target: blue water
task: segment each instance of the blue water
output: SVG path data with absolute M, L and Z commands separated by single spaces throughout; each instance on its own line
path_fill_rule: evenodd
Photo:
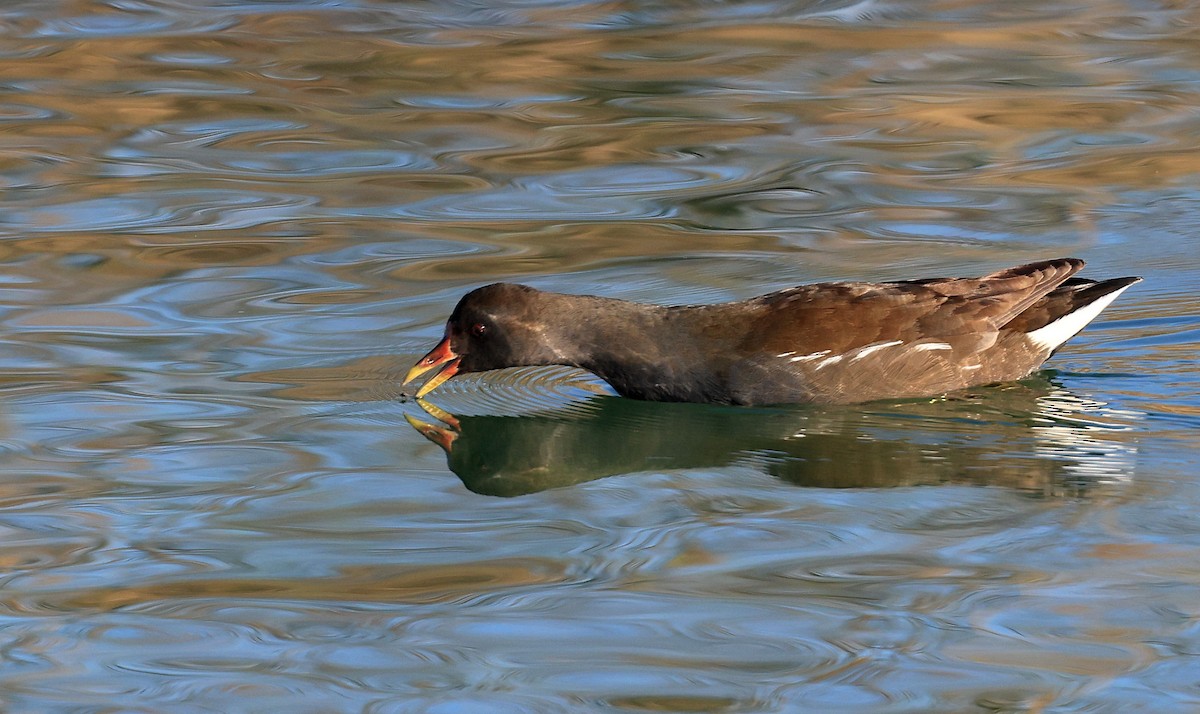
M 1197 710 L 1200 394 L 1197 152 L 1200 61 L 1189 50 L 1200 16 L 1190 7 L 1137 3 L 760 2 L 751 4 L 298 2 L 10 2 L 0 47 L 0 453 L 0 707 L 6 711 L 284 712 L 1161 712 Z M 1030 380 L 939 399 L 832 408 L 739 408 L 630 402 L 584 373 L 562 368 L 522 369 L 455 379 L 432 394 L 432 414 L 405 396 L 399 378 L 435 341 L 460 294 L 495 280 L 667 304 L 734 300 L 805 282 L 979 274 L 1021 262 L 1071 254 L 1087 260 L 1086 277 L 1145 277 Z

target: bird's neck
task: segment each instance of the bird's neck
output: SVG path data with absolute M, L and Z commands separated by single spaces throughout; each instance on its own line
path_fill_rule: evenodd
M 566 358 L 561 362 L 588 370 L 604 380 L 623 396 L 656 401 L 728 401 L 720 392 L 724 379 L 712 371 L 721 369 L 720 351 L 728 347 L 713 337 L 710 321 L 704 319 L 707 308 L 655 306 L 597 297 L 563 296 L 571 298 L 557 310 L 558 351 Z M 701 343 L 709 350 L 707 355 L 700 353 Z

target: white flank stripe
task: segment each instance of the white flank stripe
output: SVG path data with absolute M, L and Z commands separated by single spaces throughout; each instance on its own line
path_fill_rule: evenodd
M 851 360 L 852 362 L 863 358 L 874 352 L 884 348 L 901 344 L 903 342 L 899 340 L 894 340 L 865 346 L 859 349 L 857 353 Z
M 934 343 L 928 343 L 916 345 L 912 348 L 915 351 L 949 350 L 952 349 L 951 344 L 936 342 Z
M 1045 350 L 1053 351 L 1078 333 L 1123 292 L 1130 286 L 1125 286 L 1106 295 L 1074 311 L 1067 314 L 1037 330 L 1027 333 L 1027 337 L 1035 344 Z
M 832 364 L 839 362 L 845 355 L 833 355 L 835 356 L 828 357 L 824 359 L 820 362 L 815 365 L 815 369 L 821 369 Z
M 787 352 L 781 353 L 777 355 L 776 356 L 776 357 L 781 358 L 788 357 L 795 354 L 794 350 Z
M 790 358 L 790 362 L 810 361 L 824 356 L 828 354 L 830 350 L 823 350 L 825 351 L 816 352 L 805 355 L 798 356 Z

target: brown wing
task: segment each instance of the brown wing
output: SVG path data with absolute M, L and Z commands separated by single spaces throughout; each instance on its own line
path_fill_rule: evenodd
M 827 283 L 804 286 L 765 296 L 754 301 L 759 307 L 741 346 L 743 353 L 814 352 L 828 350 L 831 355 L 842 354 L 859 347 L 886 341 L 916 342 L 920 340 L 941 340 L 954 344 L 956 349 L 983 349 L 995 342 L 999 329 L 1029 308 L 1084 266 L 1082 260 L 1066 258 L 1018 266 L 977 278 L 950 278 L 888 283 Z

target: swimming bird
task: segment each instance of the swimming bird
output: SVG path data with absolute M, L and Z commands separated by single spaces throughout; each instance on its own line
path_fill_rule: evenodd
M 406 374 L 405 384 L 434 368 L 438 370 L 415 394 L 420 398 L 457 374 L 520 366 L 567 365 L 591 371 L 623 396 L 642 400 L 750 405 L 794 403 L 833 404 L 935 396 L 974 386 L 1017 380 L 1034 371 L 1140 277 L 1123 277 L 1097 281 L 1071 277 L 1085 265 L 1081 259 L 1062 258 L 1021 265 L 974 278 L 936 278 L 887 282 L 824 282 L 794 287 L 742 301 L 704 305 L 659 306 L 596 296 L 550 293 L 519 284 L 497 283 L 475 289 L 461 298 L 446 324 L 443 339 Z

